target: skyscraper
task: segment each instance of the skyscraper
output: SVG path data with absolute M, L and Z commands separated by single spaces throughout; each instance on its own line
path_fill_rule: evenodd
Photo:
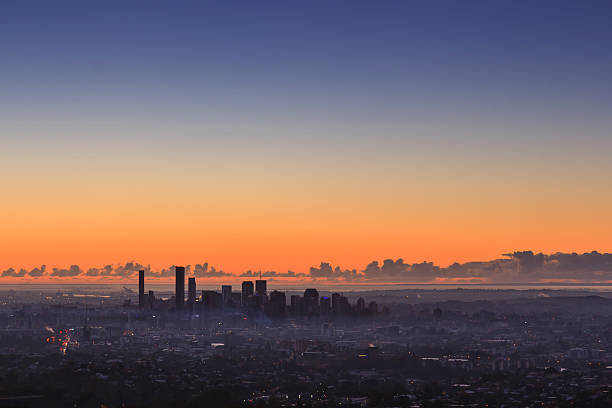
M 195 303 L 196 295 L 196 281 L 195 277 L 189 277 L 188 280 L 188 302 L 191 306 Z
M 144 308 L 145 304 L 145 299 L 144 278 L 144 270 L 139 270 L 139 292 L 138 290 L 139 298 L 139 308 Z
M 242 291 L 241 300 L 242 306 L 247 306 L 248 302 L 248 299 L 254 295 L 254 286 L 252 281 L 244 281 L 242 284 Z
M 184 290 L 185 280 L 184 282 L 185 274 L 185 268 L 181 266 L 176 266 L 175 269 L 176 282 L 175 295 L 176 309 L 179 310 L 183 309 L 184 305 L 185 295 Z
M 314 315 L 319 313 L 319 294 L 316 288 L 307 288 L 304 293 L 304 303 L 307 315 Z
M 255 281 L 255 288 L 256 294 L 262 296 L 266 296 L 267 294 L 267 281 L 265 280 L 261 280 L 261 279 Z
M 266 311 L 271 317 L 281 318 L 285 316 L 286 304 L 286 296 L 284 292 L 273 290 L 270 295 L 270 300 L 266 307 Z
M 155 303 L 155 297 L 154 292 L 153 290 L 149 290 L 147 298 L 148 305 L 149 309 L 153 309 L 153 307 Z
M 321 297 L 320 300 L 320 314 L 326 316 L 330 314 L 331 312 L 331 299 L 328 297 Z

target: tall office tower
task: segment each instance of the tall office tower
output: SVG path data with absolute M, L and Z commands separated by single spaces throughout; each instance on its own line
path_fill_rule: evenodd
M 341 296 L 339 293 L 333 293 L 332 296 L 331 300 L 331 304 L 332 312 L 336 313 L 338 310 L 338 303 Z
M 267 281 L 265 280 L 261 280 L 261 279 L 255 281 L 255 290 L 256 294 L 262 296 L 266 296 L 267 294 Z
M 155 298 L 154 291 L 149 289 L 147 299 L 149 309 L 153 309 L 153 307 L 155 302 Z
M 183 309 L 184 305 L 185 295 L 184 290 L 185 280 L 184 282 L 185 274 L 185 268 L 181 266 L 176 266 L 175 268 L 176 282 L 175 295 L 176 309 L 179 310 Z
M 252 281 L 243 281 L 242 286 L 241 303 L 243 307 L 247 306 L 249 298 L 253 296 L 254 294 L 254 285 Z
M 319 303 L 319 294 L 316 288 L 307 288 L 304 293 L 304 300 L 305 310 L 307 315 L 313 315 L 318 314 L 319 310 L 318 311 Z
M 221 291 L 222 295 L 222 301 L 225 306 L 231 299 L 232 290 L 232 286 L 230 285 L 222 285 Z
M 196 295 L 196 281 L 195 277 L 189 277 L 188 280 L 188 302 L 191 306 L 195 303 Z
M 144 270 L 139 270 L 139 306 L 140 308 L 144 308 L 145 304 L 145 299 L 144 278 Z
M 297 295 L 291 295 L 290 301 L 291 303 L 291 310 L 294 316 L 302 316 L 304 313 L 304 300 L 301 296 Z
M 286 297 L 284 292 L 276 291 L 276 290 L 271 292 L 270 297 L 270 301 L 265 306 L 267 314 L 273 317 L 280 318 L 285 317 L 286 301 Z
M 331 312 L 331 301 L 329 297 L 321 297 L 320 300 L 320 313 L 322 316 L 326 316 L 330 314 Z

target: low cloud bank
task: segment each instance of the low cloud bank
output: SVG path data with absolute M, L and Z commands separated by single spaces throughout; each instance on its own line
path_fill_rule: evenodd
M 207 262 L 186 266 L 186 275 L 201 278 L 218 278 L 227 277 L 251 279 L 262 278 L 271 279 L 308 279 L 316 281 L 345 282 L 391 282 L 395 283 L 456 282 L 546 282 L 550 281 L 605 282 L 612 281 L 612 254 L 593 252 L 580 254 L 574 253 L 537 254 L 531 251 L 519 251 L 505 254 L 503 258 L 478 262 L 455 263 L 447 267 L 440 267 L 431 262 L 408 264 L 401 258 L 394 260 L 372 261 L 362 269 L 345 269 L 322 261 L 318 267 L 312 266 L 307 273 L 249 270 L 240 274 L 232 274 L 216 268 Z M 78 265 L 72 265 L 67 268 L 53 268 L 49 271 L 45 265 L 30 270 L 9 268 L 0 273 L 0 278 L 35 278 L 48 277 L 54 279 L 77 278 L 84 277 L 106 279 L 134 279 L 140 270 L 144 270 L 148 278 L 172 278 L 175 272 L 174 266 L 154 271 L 150 266 L 134 262 L 128 262 L 124 264 L 110 265 L 85 270 Z

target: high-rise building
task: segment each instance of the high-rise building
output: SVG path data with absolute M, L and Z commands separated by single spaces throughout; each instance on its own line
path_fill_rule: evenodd
M 302 316 L 304 313 L 304 298 L 298 295 L 291 295 L 290 302 L 291 300 L 291 310 L 294 316 Z
M 331 301 L 329 297 L 321 297 L 320 300 L 320 313 L 322 316 L 326 316 L 330 314 L 331 312 Z
M 222 301 L 225 306 L 231 299 L 232 290 L 232 286 L 230 285 L 222 285 L 221 291 L 222 297 Z
M 304 293 L 304 302 L 305 310 L 307 315 L 313 315 L 318 314 L 319 310 L 319 294 L 316 288 L 307 288 Z
M 281 318 L 285 316 L 286 302 L 286 296 L 284 292 L 273 290 L 270 295 L 270 301 L 266 304 L 265 308 L 268 315 L 273 316 L 271 317 Z
M 196 281 L 195 277 L 189 277 L 188 280 L 188 302 L 191 306 L 195 303 L 196 295 Z
M 155 303 L 155 298 L 154 291 L 149 289 L 147 299 L 150 310 L 151 308 L 152 310 Z
M 185 295 L 184 290 L 185 282 L 184 277 L 185 279 L 185 268 L 181 266 L 176 266 L 175 269 L 176 284 L 175 291 L 175 295 L 176 309 L 179 310 L 183 309 L 184 305 Z
M 249 298 L 253 296 L 254 294 L 254 286 L 252 281 L 244 281 L 242 283 L 241 302 L 243 307 L 247 306 Z
M 139 298 L 139 306 L 140 308 L 144 308 L 145 304 L 145 299 L 144 278 L 144 270 L 139 270 L 139 292 L 138 290 Z
M 267 294 L 267 281 L 265 280 L 260 279 L 255 281 L 255 290 L 256 294 L 262 296 L 266 296 Z

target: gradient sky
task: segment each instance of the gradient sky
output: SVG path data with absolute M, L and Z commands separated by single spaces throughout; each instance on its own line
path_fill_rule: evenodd
M 338 2 L 85 2 L 4 0 L 0 6 L 0 268 L 79 265 L 86 267 L 134 260 L 157 267 L 207 262 L 236 274 L 247 269 L 304 271 L 323 260 L 356 269 L 375 259 L 403 257 L 407 262 L 433 261 L 438 264 L 499 257 L 502 253 L 524 249 L 547 251 L 612 251 L 612 3 L 608 1 L 566 2 L 562 1 Z

